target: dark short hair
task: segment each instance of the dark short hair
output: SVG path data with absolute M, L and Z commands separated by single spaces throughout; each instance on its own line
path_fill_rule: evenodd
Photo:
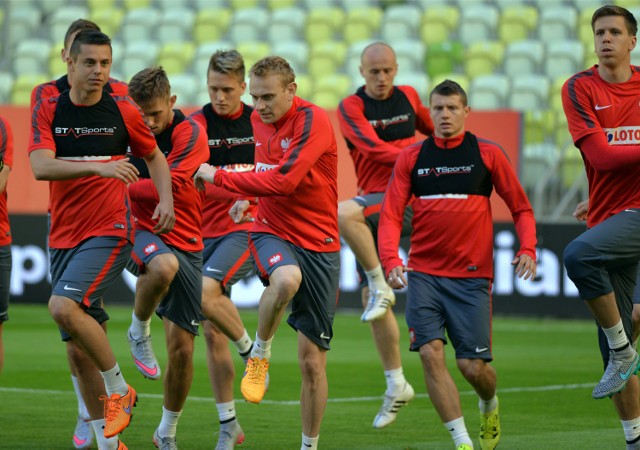
M 459 95 L 461 99 L 464 106 L 467 106 L 467 95 L 463 88 L 456 82 L 449 79 L 447 79 L 435 86 L 431 92 L 429 98 L 431 98 L 435 94 L 445 96 Z
M 243 58 L 237 50 L 218 50 L 211 56 L 207 72 L 212 71 L 224 74 L 236 78 L 240 83 L 244 82 L 245 76 L 245 66 Z
M 157 99 L 168 99 L 171 95 L 171 87 L 165 70 L 160 66 L 157 67 L 145 68 L 133 76 L 128 85 L 129 94 L 134 101 L 139 104 L 145 104 Z
M 591 24 L 593 32 L 595 32 L 595 24 L 596 20 L 603 17 L 616 16 L 620 16 L 624 18 L 626 27 L 631 36 L 636 36 L 638 27 L 636 18 L 634 16 L 630 11 L 620 6 L 614 5 L 606 5 L 597 9 L 592 16 Z
M 101 31 L 100 27 L 95 23 L 89 20 L 85 19 L 77 19 L 70 25 L 65 34 L 63 43 L 65 49 L 68 49 L 72 43 L 68 41 L 70 41 L 72 35 L 77 32 L 84 30 L 94 30 Z
M 81 30 L 76 36 L 72 44 L 69 52 L 71 59 L 76 60 L 80 52 L 80 48 L 82 44 L 89 45 L 108 45 L 111 49 L 111 39 L 105 34 L 100 31 L 94 30 Z

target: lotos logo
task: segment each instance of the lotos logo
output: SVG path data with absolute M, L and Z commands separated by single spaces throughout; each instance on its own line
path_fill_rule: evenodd
M 265 172 L 276 168 L 279 166 L 275 165 L 262 163 L 256 163 L 255 167 L 255 171 L 259 173 L 260 172 Z
M 281 253 L 277 253 L 269 258 L 269 265 L 272 266 L 276 264 L 282 260 L 282 256 Z
M 154 252 L 158 250 L 158 246 L 154 243 L 152 243 L 144 247 L 144 252 L 147 256 Z
M 634 126 L 622 126 L 624 127 L 612 128 L 605 128 L 604 130 L 607 140 L 610 145 L 623 144 L 640 144 L 640 127 Z

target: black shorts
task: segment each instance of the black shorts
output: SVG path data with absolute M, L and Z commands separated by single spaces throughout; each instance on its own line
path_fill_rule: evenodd
M 10 285 L 12 265 L 12 259 L 11 244 L 4 246 L 0 246 L 0 323 L 1 323 L 9 319 L 8 311 L 10 294 Z
M 340 252 L 315 252 L 301 248 L 272 234 L 260 233 L 249 233 L 249 246 L 255 261 L 256 271 L 265 286 L 269 286 L 269 278 L 272 272 L 280 266 L 291 265 L 297 266 L 302 274 L 302 279 L 299 289 L 293 297 L 291 303 L 292 310 L 287 321 L 292 328 L 302 333 L 319 347 L 329 350 L 333 332 L 332 326 L 337 303 L 340 267 Z

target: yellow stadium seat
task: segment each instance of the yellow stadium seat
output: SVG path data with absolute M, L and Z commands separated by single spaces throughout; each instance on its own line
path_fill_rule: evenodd
M 311 100 L 311 95 L 314 89 L 314 81 L 310 75 L 306 74 L 296 74 L 296 83 L 297 87 L 296 94 L 299 97 L 307 100 Z
M 329 91 L 317 91 L 312 94 L 311 102 L 320 107 L 324 109 L 329 110 L 336 109 L 338 105 L 342 98 L 333 92 Z
M 120 8 L 99 8 L 91 9 L 89 19 L 99 25 L 102 31 L 113 39 L 120 31 L 124 17 L 124 11 Z M 58 37 L 57 41 L 60 41 L 64 34 Z
M 343 74 L 330 74 L 332 75 L 325 76 L 315 80 L 314 89 L 314 93 L 325 92 L 330 92 L 334 94 L 340 99 L 347 96 L 350 92 L 352 82 L 350 76 Z
M 500 15 L 498 30 L 499 39 L 506 44 L 517 41 L 527 39 L 532 31 L 536 28 L 538 21 L 538 9 L 529 5 L 515 5 L 504 9 Z
M 0 71 L 0 104 L 5 104 L 9 103 L 12 88 L 14 79 L 14 76 L 10 72 Z
M 549 108 L 553 111 L 559 114 L 563 114 L 562 98 L 561 95 L 562 87 L 569 77 L 565 76 L 559 76 L 552 80 L 550 86 L 548 102 Z
M 349 44 L 359 41 L 369 39 L 377 32 L 380 27 L 383 15 L 382 10 L 378 7 L 358 7 L 348 11 L 345 25 L 343 31 L 343 39 Z
M 49 76 L 42 74 L 21 74 L 16 78 L 11 91 L 11 103 L 14 105 L 26 106 L 30 105 L 30 99 L 33 88 L 38 85 L 49 81 Z
M 231 10 L 223 8 L 217 9 L 204 9 L 199 11 L 196 16 L 193 34 L 195 41 L 199 44 L 207 42 L 215 42 L 221 39 L 227 31 L 230 25 L 232 17 L 232 13 Z
M 464 73 L 470 78 L 495 72 L 502 62 L 504 54 L 504 44 L 499 41 L 485 41 L 471 44 L 466 50 L 464 64 Z
M 122 3 L 126 10 L 138 9 L 143 8 L 147 8 L 151 6 L 151 0 L 122 0 Z
M 297 1 L 295 0 L 266 0 L 267 8 L 273 11 L 274 11 L 279 9 L 296 7 Z
M 321 8 L 315 8 L 310 10 L 307 16 L 306 24 L 304 33 L 306 41 L 311 45 L 320 42 L 332 40 L 339 30 L 341 30 L 345 19 L 345 14 L 343 10 L 336 7 L 325 7 Z
M 341 41 L 324 41 L 311 46 L 309 59 L 307 63 L 308 73 L 316 79 L 334 73 L 340 69 L 344 63 L 347 53 L 347 46 L 345 42 Z
M 260 1 L 258 0 L 230 0 L 229 2 L 232 9 L 234 10 L 238 10 L 248 8 L 255 8 L 259 6 Z
M 524 112 L 524 140 L 525 144 L 541 143 L 549 140 L 553 137 L 556 127 L 556 118 L 558 114 L 563 114 L 561 108 L 559 113 L 557 110 L 530 110 Z
M 91 15 L 96 11 L 104 9 L 117 9 L 116 4 L 116 0 L 86 0 L 87 5 L 89 8 Z M 99 24 L 101 27 L 102 29 L 102 24 Z
M 422 16 L 419 34 L 423 42 L 428 45 L 436 43 L 447 42 L 454 31 L 458 29 L 460 17 L 460 11 L 456 6 L 450 5 L 436 5 L 425 10 Z
M 451 41 L 436 42 L 428 45 L 425 58 L 425 72 L 432 78 L 438 74 L 447 73 L 445 74 L 456 72 L 458 66 L 462 64 L 464 57 L 464 47 L 460 42 L 451 40 Z
M 244 60 L 247 70 L 260 59 L 267 56 L 271 53 L 271 47 L 269 43 L 260 41 L 248 41 L 237 44 L 237 50 L 242 56 Z
M 162 66 L 164 68 L 168 75 L 174 75 L 186 72 L 190 68 L 194 58 L 196 48 L 194 42 L 171 42 L 164 45 L 161 49 L 158 58 L 157 64 Z

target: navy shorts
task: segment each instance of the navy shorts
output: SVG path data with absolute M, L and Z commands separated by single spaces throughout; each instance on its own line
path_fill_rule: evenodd
M 353 199 L 356 203 L 363 207 L 364 220 L 371 230 L 377 250 L 377 240 L 379 220 L 384 193 L 374 193 L 355 197 Z M 411 206 L 406 206 L 402 226 L 401 237 L 410 236 L 412 231 L 412 224 L 413 211 Z M 361 288 L 367 287 L 367 280 L 365 272 L 361 265 L 356 260 L 356 268 Z
M 8 320 L 9 318 L 8 312 L 10 293 L 10 286 L 12 262 L 11 244 L 4 246 L 0 246 L 0 323 Z
M 302 333 L 309 339 L 321 348 L 329 350 L 333 332 L 332 326 L 337 303 L 340 266 L 340 252 L 315 252 L 301 248 L 272 234 L 260 233 L 249 233 L 249 246 L 255 261 L 256 272 L 265 286 L 269 286 L 269 278 L 273 271 L 280 266 L 291 265 L 297 266 L 302 274 L 302 279 L 299 289 L 292 299 L 291 304 L 292 309 L 287 321 L 292 328 Z
M 418 272 L 408 272 L 408 286 L 406 310 L 406 319 L 409 329 L 411 351 L 419 351 L 420 347 L 436 339 L 440 339 L 446 344 L 445 330 L 455 350 L 457 359 L 481 359 L 487 361 L 492 361 L 491 316 L 491 281 L 485 278 L 451 278 L 435 276 Z
M 253 260 L 248 247 L 248 234 L 245 230 L 214 238 L 204 239 L 203 261 L 204 260 L 202 276 L 212 278 L 220 282 L 224 294 L 229 297 L 231 293 L 231 287 L 238 281 L 253 272 Z
M 624 328 L 629 340 L 631 340 L 632 326 L 631 317 L 633 305 L 633 299 L 640 257 L 640 209 L 628 209 L 612 216 L 583 233 L 570 243 L 564 250 L 564 262 L 569 278 L 575 283 L 582 299 L 589 300 L 612 292 L 614 293 Z M 601 354 L 606 365 L 609 355 L 609 346 L 602 330 L 598 327 Z
M 69 249 L 49 248 L 52 284 L 52 295 L 67 297 L 83 305 L 86 313 L 90 315 L 99 323 L 106 321 L 109 317 L 102 307 L 102 298 L 111 284 L 120 276 L 131 254 L 132 244 L 126 239 L 108 236 L 91 237 L 84 241 L 77 247 Z M 61 328 L 61 336 L 64 341 L 69 340 L 70 336 Z
M 127 265 L 127 270 L 137 276 L 145 271 L 146 265 L 156 256 L 168 253 L 174 254 L 178 261 L 179 268 L 170 286 L 167 295 L 163 298 L 155 313 L 161 318 L 165 317 L 177 325 L 194 335 L 198 335 L 199 320 L 202 316 L 201 307 L 202 285 L 202 252 L 188 252 L 169 246 L 163 242 L 159 236 L 147 231 L 136 231 L 135 243 L 131 259 Z

